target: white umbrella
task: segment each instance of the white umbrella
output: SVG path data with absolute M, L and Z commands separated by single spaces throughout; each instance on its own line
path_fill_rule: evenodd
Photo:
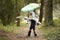
M 25 12 L 32 11 L 37 8 L 40 7 L 40 4 L 35 3 L 31 3 L 27 5 L 20 10 L 23 12 Z

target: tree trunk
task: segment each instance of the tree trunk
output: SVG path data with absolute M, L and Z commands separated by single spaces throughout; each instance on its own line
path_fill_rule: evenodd
M 0 0 L 0 3 L 1 5 L 0 5 L 0 14 L 1 15 L 0 17 L 3 25 L 3 26 L 10 25 L 11 21 L 10 21 L 10 18 L 9 15 L 14 16 L 14 15 L 12 15 L 13 10 L 14 11 L 14 5 L 13 3 L 12 0 Z M 4 3 L 3 3 L 4 2 Z M 14 13 L 13 13 L 14 14 Z M 12 17 L 11 18 L 12 18 Z M 13 19 L 12 19 L 13 20 Z M 10 22 L 9 22 L 10 21 Z
M 53 2 L 52 4 L 53 0 L 45 0 L 45 16 L 44 20 L 45 18 L 44 22 L 45 26 L 52 26 L 53 24 Z
M 19 10 L 18 7 L 18 0 L 16 0 L 16 11 L 17 17 L 20 16 Z M 17 26 L 20 26 L 20 18 L 17 18 Z
M 43 10 L 44 4 L 44 0 L 41 0 L 40 12 L 39 18 L 39 22 L 43 23 L 42 22 L 43 16 Z

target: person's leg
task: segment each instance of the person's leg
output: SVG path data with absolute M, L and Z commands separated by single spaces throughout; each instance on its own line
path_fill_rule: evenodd
M 28 36 L 30 36 L 32 28 L 32 22 L 31 20 L 30 30 L 29 28 Z
M 37 36 L 35 29 L 35 27 L 33 28 L 34 34 L 34 36 Z
M 34 20 L 33 25 L 34 36 L 37 36 L 35 29 L 36 22 Z
M 31 32 L 31 28 L 32 30 L 31 26 L 28 33 L 28 36 L 30 36 Z

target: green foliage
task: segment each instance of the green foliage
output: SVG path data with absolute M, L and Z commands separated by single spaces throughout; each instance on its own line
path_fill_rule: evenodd
M 60 19 L 55 19 L 54 22 L 55 26 L 60 27 Z
M 20 10 L 24 5 L 24 0 L 18 0 L 18 6 Z
M 8 38 L 6 37 L 2 37 L 4 36 L 0 37 L 0 40 L 8 40 Z
M 46 40 L 60 40 L 60 35 L 59 37 L 60 33 L 60 28 L 59 30 L 60 26 L 59 28 L 53 28 L 55 27 L 51 28 L 47 27 L 49 28 L 43 30 L 46 30 L 43 32 L 45 32 L 44 36 L 46 36 L 44 37 L 48 39 Z
M 10 0 L 0 0 L 0 5 L 1 3 L 0 8 L 1 8 L 0 11 L 0 18 L 4 26 L 5 25 L 10 24 L 11 21 L 12 23 L 13 18 L 14 14 L 13 16 L 14 12 L 14 5 L 12 1 Z
M 5 26 L 3 26 L 0 22 L 0 30 L 6 32 L 13 32 L 18 29 L 20 30 L 20 29 L 25 27 L 27 24 L 25 22 L 21 21 L 21 23 L 19 27 L 18 28 L 16 24 L 12 24 Z
M 16 4 L 16 0 L 0 0 L 0 19 L 1 19 L 2 23 L 5 26 L 5 25 L 10 25 L 10 23 L 13 23 L 15 20 L 18 13 L 17 11 L 19 11 L 20 14 L 20 11 L 23 5 L 23 3 L 24 3 L 23 0 L 17 0 L 17 4 Z M 18 7 L 16 8 L 16 7 Z M 18 6 L 17 5 L 18 5 Z M 17 9 L 18 8 L 18 9 Z
M 60 40 L 60 21 L 58 20 L 54 20 L 55 26 L 57 27 L 50 27 L 52 26 L 48 27 L 41 27 L 42 30 L 46 39 L 49 40 Z M 58 27 L 58 25 L 59 25 L 59 26 Z

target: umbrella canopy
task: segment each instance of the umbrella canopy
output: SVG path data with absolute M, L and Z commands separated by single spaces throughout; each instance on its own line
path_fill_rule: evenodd
M 40 5 L 36 3 L 31 3 L 27 5 L 20 10 L 23 12 L 25 12 L 32 11 L 37 8 L 41 6 Z

